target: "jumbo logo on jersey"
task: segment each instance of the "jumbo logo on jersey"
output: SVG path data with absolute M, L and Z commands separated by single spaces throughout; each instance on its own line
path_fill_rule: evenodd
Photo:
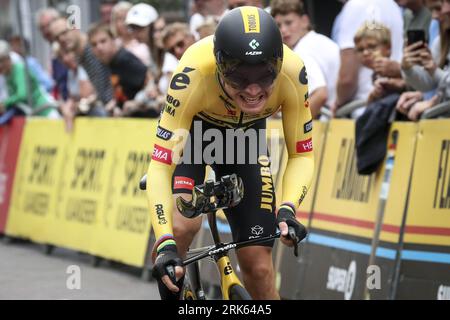
M 302 141 L 297 142 L 296 147 L 297 154 L 298 153 L 304 153 L 313 151 L 312 137 L 310 139 Z
M 260 208 L 268 211 L 269 212 L 273 212 L 273 204 L 274 196 L 273 183 L 270 166 L 270 160 L 267 156 L 263 155 L 258 158 L 258 162 L 261 166 L 260 171 L 262 181 L 262 186 L 261 199 Z
M 152 158 L 152 160 L 166 164 L 171 165 L 172 163 L 172 151 L 155 144 L 153 153 Z
M 187 88 L 190 83 L 190 79 L 187 73 L 189 73 L 193 71 L 195 71 L 195 69 L 189 67 L 185 67 L 182 72 L 177 74 L 172 77 L 172 82 L 171 80 L 170 88 L 174 90 L 181 90 Z
M 180 107 L 181 104 L 179 100 L 175 98 L 168 94 L 166 98 L 166 102 L 167 102 L 164 109 L 166 113 L 167 113 L 174 117 L 176 112 L 175 109 L 176 108 Z

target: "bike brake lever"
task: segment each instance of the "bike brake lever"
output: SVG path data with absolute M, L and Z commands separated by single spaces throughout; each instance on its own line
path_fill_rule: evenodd
M 176 279 L 175 270 L 174 266 L 170 265 L 169 264 L 166 268 L 167 275 L 168 275 L 171 282 L 175 285 L 176 285 Z
M 297 236 L 296 235 L 295 229 L 293 227 L 289 227 L 288 230 L 288 232 L 289 238 L 293 240 L 294 246 L 294 254 L 297 258 L 298 256 L 298 244 L 299 240 Z

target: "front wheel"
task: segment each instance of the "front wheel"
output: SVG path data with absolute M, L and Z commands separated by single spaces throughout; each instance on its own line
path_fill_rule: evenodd
M 252 300 L 251 296 L 249 294 L 245 288 L 240 285 L 233 285 L 229 290 L 229 299 L 232 300 Z

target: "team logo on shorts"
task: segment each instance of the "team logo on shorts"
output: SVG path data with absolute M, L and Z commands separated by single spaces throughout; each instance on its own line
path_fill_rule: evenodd
M 257 236 L 258 236 L 262 235 L 264 230 L 262 229 L 264 228 L 258 225 L 257 225 L 253 227 L 252 226 L 251 231 L 252 235 Z

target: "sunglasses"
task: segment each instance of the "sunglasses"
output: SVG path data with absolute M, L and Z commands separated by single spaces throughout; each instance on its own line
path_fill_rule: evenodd
M 146 27 L 142 27 L 137 25 L 128 25 L 128 30 L 131 32 L 139 31 L 144 29 Z
M 234 89 L 241 90 L 245 89 L 252 84 L 256 84 L 263 88 L 267 88 L 271 86 L 275 80 L 276 76 L 276 73 L 274 69 L 263 66 L 242 66 L 231 71 L 223 73 L 224 81 Z
M 57 40 L 62 36 L 66 34 L 70 31 L 71 31 L 70 29 L 66 29 L 60 32 L 56 35 L 55 36 L 54 38 Z
M 175 55 L 175 52 L 177 48 L 180 49 L 184 48 L 186 43 L 184 39 L 181 39 L 183 40 L 179 40 L 176 44 L 175 42 L 175 45 L 168 49 L 167 51 L 173 55 Z

